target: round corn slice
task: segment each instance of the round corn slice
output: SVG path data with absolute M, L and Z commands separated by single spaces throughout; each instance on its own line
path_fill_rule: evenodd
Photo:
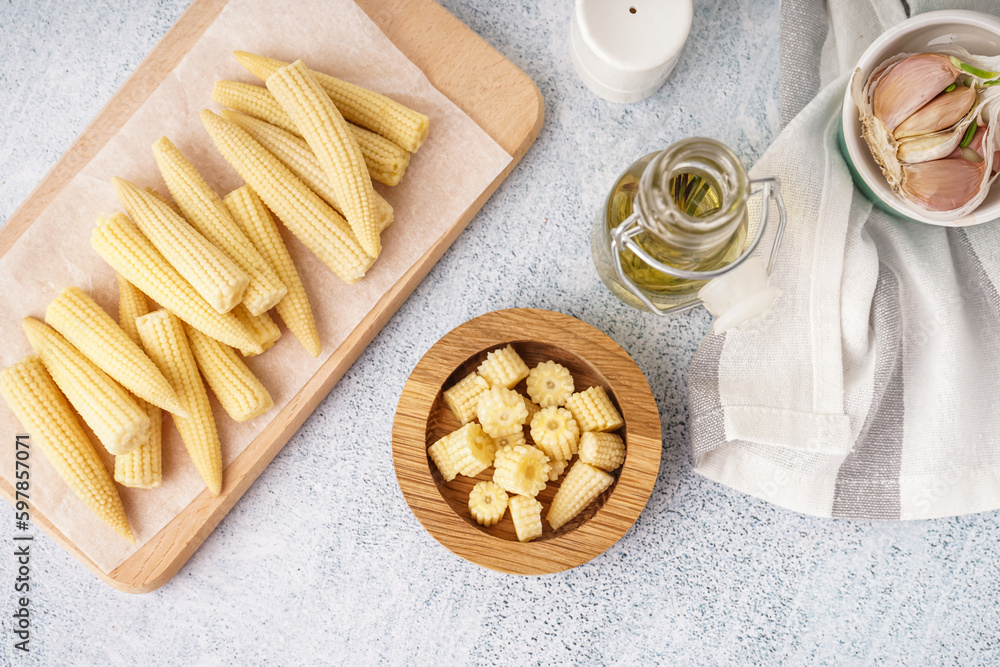
M 444 455 L 439 452 L 438 456 L 449 461 L 453 471 L 464 476 L 473 477 L 492 465 L 496 447 L 495 443 L 483 430 L 479 424 L 472 422 L 442 438 L 431 447 L 432 450 L 439 445 Z M 436 463 L 444 476 L 448 477 L 446 471 L 435 459 Z M 435 454 L 431 452 L 432 459 Z
M 624 421 L 607 394 L 603 387 L 595 386 L 584 391 L 575 393 L 566 401 L 565 407 L 571 411 L 579 426 L 583 432 L 592 431 L 604 432 L 613 431 L 624 425 Z
M 481 394 L 489 389 L 489 384 L 474 371 L 443 393 L 444 400 L 455 416 L 464 424 L 470 422 L 476 418 L 476 410 Z
M 531 420 L 536 413 L 541 410 L 541 407 L 536 403 L 526 397 L 523 397 L 525 406 L 528 411 L 527 423 L 530 423 Z
M 551 360 L 539 364 L 529 372 L 526 384 L 527 392 L 531 399 L 541 407 L 562 406 L 574 391 L 574 381 L 569 369 Z
M 470 512 L 478 524 L 485 526 L 495 525 L 503 516 L 508 506 L 508 495 L 498 484 L 488 481 L 483 481 L 476 484 L 470 493 L 469 504 Z
M 495 468 L 493 477 L 493 481 L 510 493 L 533 497 L 545 488 L 549 473 L 551 469 L 547 456 L 540 450 L 534 447 L 518 445 L 498 451 L 494 464 Z
M 536 446 L 544 452 L 552 460 L 569 460 L 577 451 L 579 436 L 579 428 L 571 412 L 563 407 L 545 407 L 533 417 L 531 423 L 531 436 Z
M 511 345 L 495 350 L 489 353 L 486 360 L 478 367 L 478 373 L 493 386 L 499 386 L 509 389 L 528 376 L 529 370 L 527 366 Z
M 525 445 L 527 444 L 523 429 L 519 429 L 517 432 L 497 438 L 494 440 L 497 446 L 497 450 L 499 450 L 518 445 Z
M 530 497 L 516 495 L 509 499 L 509 503 L 517 537 L 520 542 L 526 542 L 542 535 L 543 531 L 541 520 L 542 504 L 535 499 Z
M 625 445 L 621 437 L 612 433 L 603 433 L 587 432 L 581 436 L 579 447 L 580 460 L 609 472 L 615 470 L 623 464 L 625 457 Z
M 514 391 L 499 386 L 495 386 L 481 394 L 477 408 L 477 415 L 484 431 L 494 438 L 514 434 L 521 429 L 527 418 L 527 410 L 522 396 Z
M 550 460 L 551 469 L 548 476 L 549 482 L 556 482 L 568 466 L 569 462 L 568 460 Z

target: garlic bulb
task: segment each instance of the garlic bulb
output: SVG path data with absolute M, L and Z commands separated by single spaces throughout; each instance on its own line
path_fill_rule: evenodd
M 934 220 L 951 221 L 970 214 L 985 198 L 1000 166 L 1000 70 L 1000 57 L 976 56 L 959 47 L 949 46 L 932 53 L 900 54 L 884 61 L 865 79 L 859 68 L 851 81 L 851 94 L 860 111 L 862 134 L 891 189 L 902 199 L 924 216 Z

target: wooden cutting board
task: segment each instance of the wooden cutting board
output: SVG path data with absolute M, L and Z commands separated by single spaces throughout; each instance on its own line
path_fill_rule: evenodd
M 99 577 L 118 590 L 134 593 L 151 592 L 169 580 L 185 563 L 351 365 L 520 160 L 537 136 L 545 113 L 541 93 L 529 77 L 433 0 L 356 0 L 401 52 L 423 71 L 429 81 L 480 126 L 513 158 L 508 166 L 452 225 L 445 235 L 421 257 L 381 299 L 343 343 L 253 441 L 225 470 L 225 493 L 214 499 L 206 489 L 134 555 L 109 573 L 103 572 L 42 514 L 34 512 L 31 519 Z M 196 0 L 108 103 L 0 231 L 0 256 L 6 253 L 68 183 L 119 130 L 193 46 L 224 8 L 227 0 Z M 13 502 L 14 490 L 6 480 L 0 479 L 0 492 Z

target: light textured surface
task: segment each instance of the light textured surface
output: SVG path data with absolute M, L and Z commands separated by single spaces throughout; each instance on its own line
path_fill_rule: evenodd
M 1000 535 L 995 514 L 902 524 L 820 520 L 799 516 L 718 486 L 692 473 L 687 448 L 686 368 L 708 326 L 708 316 L 700 310 L 662 322 L 619 305 L 599 282 L 589 260 L 590 221 L 613 179 L 634 157 L 686 136 L 702 134 L 725 140 L 749 163 L 761 154 L 779 127 L 777 2 L 717 0 L 696 3 L 693 33 L 670 81 L 654 98 L 625 108 L 598 100 L 575 78 L 566 48 L 570 3 L 445 0 L 444 5 L 527 72 L 543 90 L 548 117 L 536 144 L 406 304 L 179 574 L 158 592 L 138 597 L 117 593 L 99 581 L 40 531 L 32 549 L 32 653 L 17 663 L 338 664 L 714 664 L 782 661 L 794 664 L 995 664 L 999 659 Z M 606 331 L 633 356 L 649 378 L 663 418 L 664 461 L 650 504 L 627 536 L 600 558 L 566 573 L 529 579 L 488 572 L 452 556 L 428 536 L 409 512 L 395 483 L 390 454 L 390 419 L 407 374 L 427 348 L 447 330 L 482 312 L 518 305 L 565 311 Z M 8 217 L 183 10 L 185 2 L 67 3 L 13 1 L 0 10 L 0 109 L 0 219 Z M 12 614 L 13 557 L 5 555 L 0 566 L 1 611 Z M 0 663 L 13 657 L 9 624 L 5 621 Z M 13 517 L 0 521 L 0 540 L 9 545 Z

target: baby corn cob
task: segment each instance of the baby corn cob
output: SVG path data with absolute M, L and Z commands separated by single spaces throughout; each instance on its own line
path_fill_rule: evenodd
M 221 342 L 259 354 L 262 350 L 261 346 L 231 313 L 221 314 L 214 310 L 155 248 L 152 244 L 124 214 L 117 214 L 100 223 L 91 235 L 92 246 L 108 264 L 150 298 L 167 308 L 187 323 Z
M 248 185 L 235 190 L 225 197 L 224 202 L 233 217 L 258 249 L 271 263 L 288 289 L 288 294 L 276 305 L 276 310 L 288 328 L 312 357 L 318 357 L 321 351 L 318 332 L 305 289 L 275 222 L 267 208 L 253 190 Z
M 343 209 L 340 204 L 337 194 L 308 144 L 301 138 L 276 126 L 258 119 L 228 110 L 222 110 L 222 116 L 247 131 L 248 134 L 281 161 L 292 173 L 329 204 L 334 210 L 343 216 Z M 373 191 L 376 225 L 381 233 L 393 220 L 393 208 L 381 195 Z
M 16 417 L 56 471 L 81 501 L 105 523 L 125 539 L 134 544 L 135 538 L 129 526 L 119 494 L 99 457 L 69 405 L 38 358 L 29 356 L 16 364 L 0 371 L 0 392 Z
M 173 388 L 135 341 L 87 294 L 77 287 L 67 287 L 46 308 L 45 321 L 63 336 L 101 370 L 138 397 L 171 412 L 182 412 L 178 398 Z
M 429 130 L 429 119 L 426 115 L 413 110 L 385 96 L 319 72 L 312 73 L 344 117 L 349 121 L 386 137 L 411 153 L 416 151 L 426 138 Z M 235 59 L 250 72 L 264 81 L 277 70 L 289 63 L 237 50 L 234 54 Z
M 172 195 L 186 218 L 195 229 L 232 259 L 250 279 L 241 301 L 253 316 L 259 315 L 266 312 L 285 296 L 287 290 L 272 267 L 260 254 L 235 223 L 218 196 L 210 187 L 191 162 L 164 136 L 153 144 L 153 152 L 161 173 Z
M 280 329 L 267 312 L 261 314 L 257 316 L 252 315 L 243 304 L 239 304 L 232 312 L 257 341 L 265 351 L 271 347 L 280 339 L 281 333 Z M 247 350 L 239 350 L 244 357 L 257 356 L 254 352 Z
M 147 438 L 150 425 L 147 415 L 126 391 L 58 333 L 42 322 L 27 316 L 23 321 L 23 328 L 32 347 L 59 388 L 109 452 L 118 455 L 134 450 Z
M 264 82 L 291 118 L 310 147 L 324 170 L 343 208 L 344 215 L 364 251 L 375 258 L 380 253 L 381 243 L 374 217 L 373 190 L 370 177 L 356 140 L 351 135 L 342 116 L 302 61 L 298 60 L 293 64 L 280 68 Z
M 201 118 L 220 153 L 289 229 L 339 277 L 350 285 L 359 281 L 375 260 L 364 252 L 345 221 L 293 174 L 274 156 L 239 127 L 205 109 L 201 114 Z
M 213 90 L 213 100 L 233 110 L 250 117 L 300 139 L 301 135 L 295 124 L 267 88 L 234 81 L 218 81 Z M 410 154 L 404 149 L 382 136 L 348 122 L 347 127 L 358 144 L 371 178 L 390 186 L 395 186 L 400 182 L 409 164 Z M 232 120 L 227 114 L 223 113 L 223 117 Z
M 174 416 L 174 423 L 197 470 L 213 495 L 218 496 L 222 486 L 222 468 L 221 445 L 207 392 L 200 378 L 195 359 L 188 344 L 181 321 L 167 310 L 162 309 L 137 319 L 137 327 L 145 348 L 164 374 L 177 389 L 179 397 L 189 417 Z
M 114 477 L 115 481 L 125 486 L 146 489 L 159 487 L 162 483 L 162 412 L 159 408 L 137 397 L 136 402 L 143 408 L 150 420 L 149 436 L 145 442 L 130 453 L 115 456 Z M 117 274 L 119 289 L 119 323 L 124 331 L 138 346 L 141 342 L 135 320 L 149 312 L 148 304 L 143 293 L 121 276 Z
M 221 343 L 190 327 L 185 327 L 190 347 L 204 378 L 229 416 L 237 422 L 242 422 L 259 416 L 274 406 L 273 401 L 267 390 L 240 359 L 232 348 Z
M 154 188 L 148 186 L 143 189 L 157 199 L 171 208 L 176 214 L 181 215 L 181 212 L 176 203 L 170 199 L 165 195 Z
M 118 197 L 137 226 L 156 248 L 198 292 L 214 308 L 221 313 L 226 313 L 241 301 L 249 281 L 248 276 L 235 263 L 167 205 L 141 188 L 116 176 L 113 181 Z
M 613 483 L 614 478 L 602 470 L 578 460 L 567 474 L 552 500 L 546 519 L 554 530 L 558 530 L 573 518 Z

